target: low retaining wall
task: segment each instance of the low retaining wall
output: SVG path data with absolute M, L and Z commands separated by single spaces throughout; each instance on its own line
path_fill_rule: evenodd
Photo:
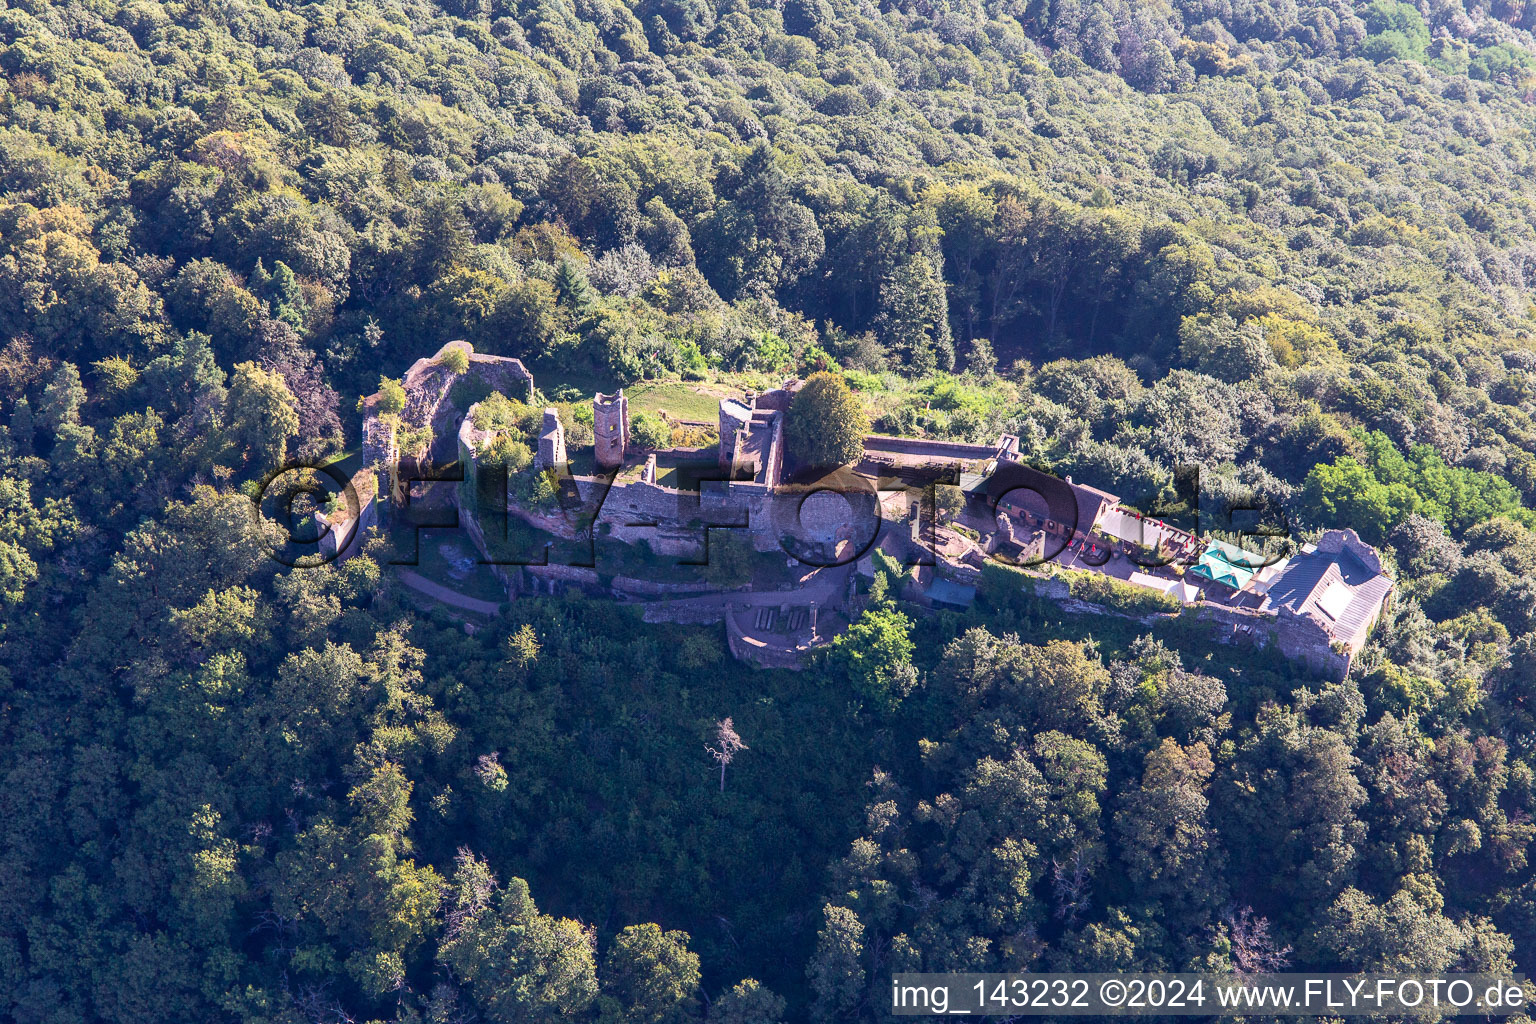
M 997 445 L 981 445 L 883 435 L 867 435 L 864 440 L 865 453 L 885 452 L 893 454 L 919 456 L 952 461 L 968 461 L 990 459 L 997 455 Z
M 769 646 L 761 646 L 749 640 L 734 611 L 727 610 L 725 617 L 729 649 L 734 659 L 765 668 L 778 668 L 799 671 L 802 667 L 802 652 Z
M 665 601 L 648 603 L 643 606 L 642 620 L 648 623 L 704 624 L 720 622 L 724 619 L 729 606 L 723 600 L 717 605 L 707 607 L 706 603 L 685 599 L 674 601 Z
M 523 571 L 527 573 L 536 587 L 541 580 L 547 587 L 556 582 L 578 586 L 584 589 L 598 591 L 602 590 L 600 577 L 596 569 L 570 565 L 552 564 L 541 566 L 524 566 Z
M 639 579 L 634 577 L 616 576 L 611 580 L 611 588 L 616 594 L 644 596 L 687 595 L 698 595 L 719 591 L 718 587 L 706 581 L 669 582 Z

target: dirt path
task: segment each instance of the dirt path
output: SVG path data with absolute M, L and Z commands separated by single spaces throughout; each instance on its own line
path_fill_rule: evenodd
M 500 615 L 500 604 L 467 596 L 433 582 L 408 569 L 400 568 L 397 574 L 402 583 L 414 590 L 441 602 L 463 610 L 493 617 Z

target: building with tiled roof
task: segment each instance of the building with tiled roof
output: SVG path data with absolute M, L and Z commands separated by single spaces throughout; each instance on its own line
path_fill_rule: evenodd
M 1075 543 L 1085 540 L 1107 510 L 1115 508 L 1119 501 L 1117 496 L 1092 486 L 1076 483 L 1069 477 L 1061 479 L 1035 469 L 1021 462 L 1011 462 L 1006 473 L 989 478 L 987 486 L 997 501 L 997 509 L 1018 521 L 1024 528 L 1024 535 L 1037 530 L 1059 538 L 1064 542 Z
M 1269 583 L 1264 607 L 1277 613 L 1277 639 L 1282 652 L 1342 680 L 1388 602 L 1395 583 L 1385 573 L 1378 553 L 1351 529 L 1329 531 L 1287 562 L 1282 571 Z

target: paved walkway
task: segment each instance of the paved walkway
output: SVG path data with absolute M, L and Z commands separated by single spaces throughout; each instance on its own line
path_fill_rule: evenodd
M 500 604 L 470 597 L 433 582 L 408 569 L 400 568 L 397 570 L 400 581 L 413 590 L 454 607 L 488 616 L 498 616 L 500 612 Z

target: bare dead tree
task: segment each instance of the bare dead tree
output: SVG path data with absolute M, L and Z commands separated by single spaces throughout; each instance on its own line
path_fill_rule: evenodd
M 290 997 L 301 1018 L 313 1024 L 355 1024 L 355 1019 L 329 993 L 327 983 L 304 985 L 296 992 L 290 992 Z
M 1239 907 L 1232 903 L 1224 910 L 1222 918 L 1228 926 L 1236 969 L 1239 974 L 1270 973 L 1280 971 L 1289 965 L 1288 954 L 1293 951 L 1290 945 L 1281 947 L 1271 935 L 1268 918 L 1255 917 L 1250 906 Z
M 472 1024 L 478 1018 L 469 1008 L 461 1006 L 459 999 L 459 992 L 455 985 L 445 982 L 438 982 L 433 988 L 429 997 L 428 1019 L 446 1024 Z
M 479 756 L 473 770 L 478 779 L 493 791 L 499 792 L 506 789 L 508 783 L 506 773 L 499 759 L 499 752 L 494 751 Z
M 296 934 L 298 930 L 298 923 L 297 919 L 284 916 L 272 910 L 262 910 L 252 916 L 256 923 L 249 930 L 247 934 L 253 936 L 259 933 L 270 932 L 275 936 L 276 951 L 285 951 L 289 948 L 283 944 L 283 940 Z
M 476 857 L 468 847 L 459 847 L 455 857 L 455 870 L 446 915 L 446 936 L 450 939 L 455 937 L 489 905 L 496 888 L 497 882 L 487 862 Z
M 720 789 L 723 794 L 726 769 L 733 761 L 740 750 L 749 749 L 734 730 L 732 717 L 727 716 L 716 724 L 716 746 L 706 745 L 706 750 L 718 764 L 720 769 Z
M 912 911 L 920 917 L 927 914 L 930 909 L 939 901 L 939 894 L 934 890 L 920 883 L 914 883 L 911 900 L 903 902 L 903 906 Z
M 1053 888 L 1057 906 L 1055 916 L 1071 925 L 1076 921 L 1078 915 L 1090 907 L 1089 876 L 1084 856 L 1080 850 L 1075 850 L 1067 863 L 1053 859 Z

